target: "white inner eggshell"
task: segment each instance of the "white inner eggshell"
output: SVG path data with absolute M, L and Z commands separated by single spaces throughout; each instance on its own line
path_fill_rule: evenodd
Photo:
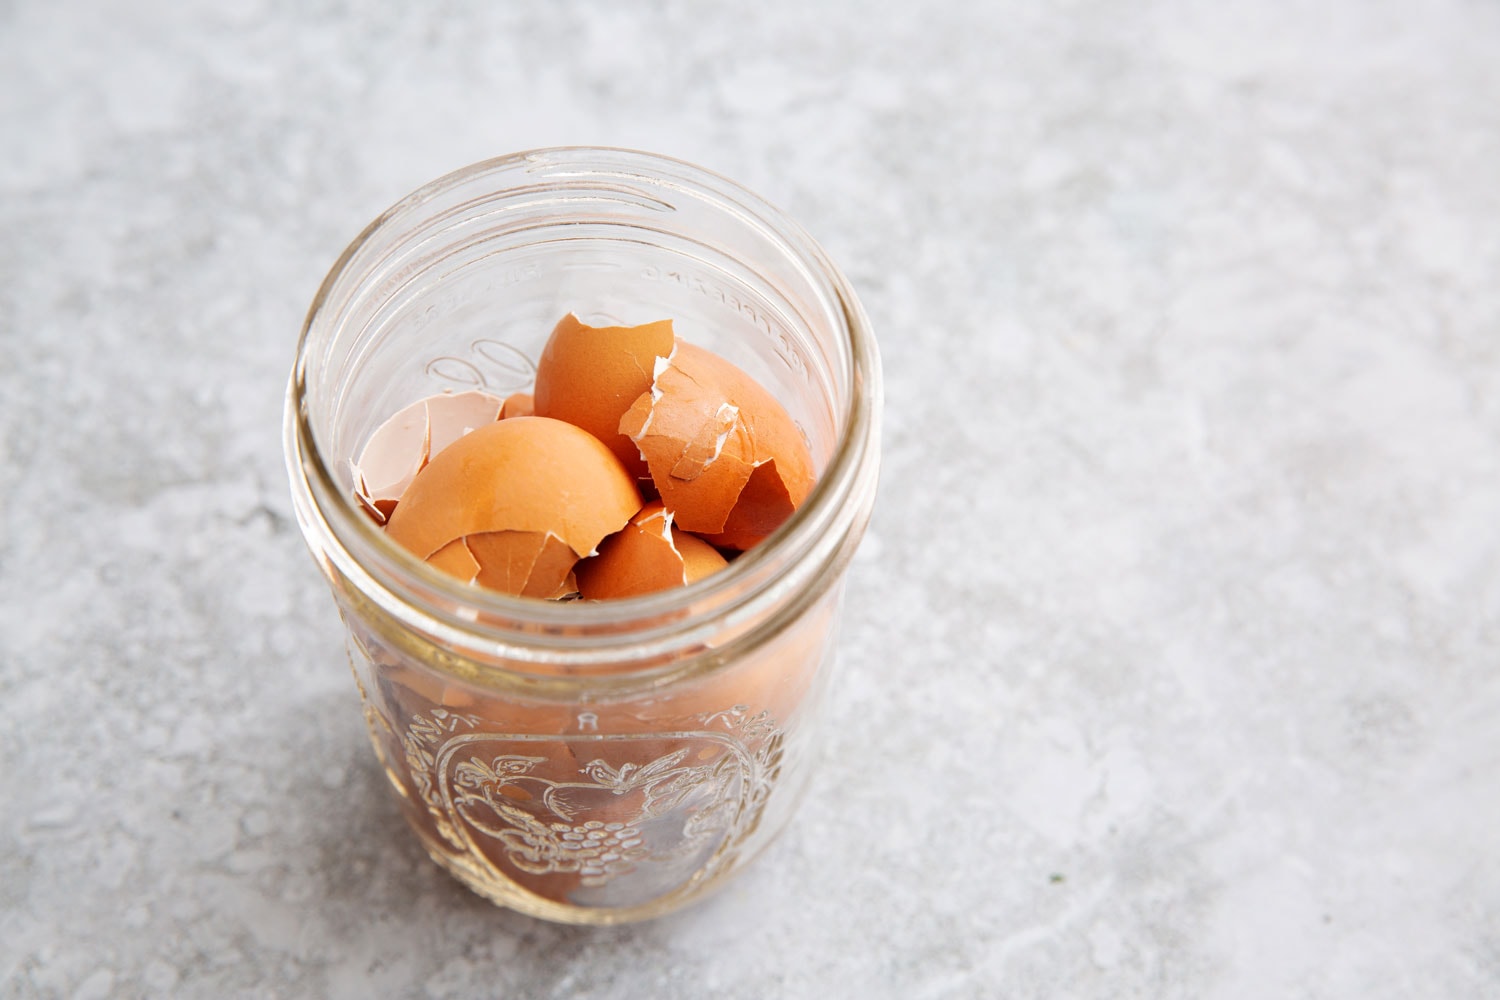
M 461 393 L 443 393 L 424 398 L 400 410 L 376 429 L 353 464 L 359 500 L 383 522 L 389 516 L 397 501 L 431 457 L 470 431 L 499 419 L 505 401 L 481 391 L 474 390 Z

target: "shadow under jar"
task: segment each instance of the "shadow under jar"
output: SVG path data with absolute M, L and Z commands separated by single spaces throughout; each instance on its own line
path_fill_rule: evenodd
M 303 332 L 289 390 L 284 442 L 297 517 L 338 603 L 371 740 L 407 819 L 433 858 L 471 888 L 503 906 L 550 920 L 600 924 L 652 918 L 700 898 L 743 867 L 786 825 L 815 763 L 845 570 L 868 522 L 877 483 L 881 381 L 875 343 L 850 286 L 810 236 L 760 199 L 716 175 L 675 160 L 624 150 L 569 148 L 525 152 L 464 168 L 417 191 L 378 218 L 341 256 L 316 295 Z M 807 437 L 819 476 L 815 490 L 780 531 L 699 584 L 628 600 L 562 603 L 511 597 L 445 576 L 393 544 L 355 504 L 352 460 L 380 422 L 407 404 L 443 389 L 481 388 L 501 396 L 530 387 L 540 351 L 558 318 L 570 310 L 593 325 L 632 325 L 670 317 L 678 335 L 739 365 L 781 401 Z

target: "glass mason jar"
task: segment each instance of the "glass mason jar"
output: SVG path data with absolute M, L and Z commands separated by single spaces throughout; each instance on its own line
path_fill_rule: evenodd
M 846 280 L 805 232 L 762 200 L 718 176 L 676 160 L 623 150 L 570 148 L 521 153 L 467 167 L 423 187 L 380 216 L 344 251 L 316 295 L 302 333 L 288 395 L 284 443 L 297 516 L 347 626 L 349 655 L 372 741 L 403 812 L 433 858 L 471 888 L 503 906 L 551 920 L 599 924 L 654 917 L 699 898 L 745 866 L 787 824 L 815 760 L 846 566 L 867 526 L 877 483 L 881 381 L 877 352 L 866 318 Z M 678 335 L 740 365 L 783 403 L 806 436 L 820 477 L 801 509 L 771 538 L 693 586 L 625 600 L 556 602 L 510 597 L 445 576 L 397 546 L 356 506 L 351 460 L 386 416 L 443 388 L 481 388 L 501 396 L 529 388 L 541 348 L 558 318 L 571 310 L 587 323 L 631 325 L 671 317 Z

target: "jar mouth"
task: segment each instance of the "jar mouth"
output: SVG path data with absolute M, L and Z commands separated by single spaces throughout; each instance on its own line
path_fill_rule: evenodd
M 545 672 L 589 673 L 597 668 L 619 673 L 623 662 L 647 664 L 763 626 L 781 606 L 803 603 L 836 580 L 859 541 L 873 496 L 877 471 L 882 388 L 878 352 L 869 324 L 847 280 L 810 235 L 771 205 L 726 178 L 683 161 L 639 151 L 607 147 L 558 147 L 521 152 L 475 163 L 422 186 L 381 214 L 344 250 L 319 287 L 303 325 L 288 391 L 283 441 L 299 523 L 327 573 L 339 575 L 380 611 L 456 650 L 505 659 L 510 670 L 528 663 Z M 514 596 L 466 583 L 435 569 L 391 541 L 358 506 L 341 481 L 314 424 L 309 404 L 308 361 L 342 294 L 361 277 L 353 266 L 363 251 L 413 213 L 479 179 L 519 168 L 533 170 L 556 184 L 572 177 L 632 182 L 704 196 L 770 241 L 814 286 L 837 324 L 847 392 L 834 412 L 838 430 L 831 455 L 806 500 L 771 537 L 735 558 L 727 568 L 689 586 L 617 600 L 556 602 Z

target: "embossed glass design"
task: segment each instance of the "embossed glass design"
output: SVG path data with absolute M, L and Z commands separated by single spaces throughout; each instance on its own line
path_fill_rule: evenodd
M 432 857 L 474 890 L 504 906 L 554 921 L 609 923 L 653 917 L 699 898 L 745 866 L 787 823 L 815 761 L 845 570 L 868 521 L 876 487 L 881 389 L 877 354 L 865 317 L 845 279 L 804 231 L 752 194 L 700 168 L 639 152 L 574 148 L 523 153 L 468 167 L 416 191 L 376 220 L 342 255 L 317 293 L 302 334 L 287 400 L 286 451 L 297 515 L 347 626 L 349 655 L 373 744 L 402 810 Z M 515 598 L 463 584 L 428 567 L 388 541 L 354 505 L 350 460 L 376 425 L 403 405 L 445 387 L 483 387 L 502 396 L 530 385 L 537 355 L 557 318 L 571 309 L 593 324 L 674 319 L 684 336 L 734 361 L 778 396 L 803 429 L 820 470 L 819 486 L 773 538 L 694 586 L 623 601 L 558 603 Z

